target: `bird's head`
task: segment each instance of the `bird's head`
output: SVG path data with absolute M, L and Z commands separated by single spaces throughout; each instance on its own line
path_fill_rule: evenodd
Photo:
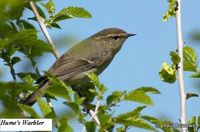
M 90 37 L 96 40 L 97 41 L 99 41 L 107 47 L 118 51 L 121 47 L 127 38 L 132 37 L 130 36 L 134 36 L 137 34 L 129 33 L 128 33 L 121 29 L 117 28 L 109 28 L 105 29 L 97 33 Z

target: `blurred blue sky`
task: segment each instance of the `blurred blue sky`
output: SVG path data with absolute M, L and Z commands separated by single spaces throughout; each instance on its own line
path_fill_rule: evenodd
M 49 30 L 50 34 L 54 41 L 61 36 L 76 36 L 77 42 L 105 28 L 112 27 L 117 27 L 123 29 L 128 32 L 135 33 L 138 35 L 127 40 L 122 48 L 108 68 L 100 75 L 101 82 L 107 86 L 108 90 L 107 95 L 116 90 L 125 90 L 129 91 L 142 86 L 151 86 L 157 88 L 161 93 L 161 95 L 151 95 L 155 105 L 147 107 L 142 113 L 144 114 L 151 115 L 158 117 L 165 117 L 175 122 L 178 122 L 180 110 L 179 107 L 179 94 L 178 83 L 172 84 L 168 84 L 161 81 L 158 73 L 163 62 L 167 62 L 170 63 L 169 51 L 177 49 L 176 26 L 175 19 L 171 19 L 167 22 L 162 22 L 162 16 L 168 8 L 167 0 L 129 0 L 123 1 L 109 0 L 95 0 L 91 1 L 73 0 L 55 0 L 57 11 L 67 6 L 79 6 L 83 7 L 91 13 L 93 17 L 90 19 L 73 19 L 61 22 L 60 23 L 62 30 L 55 29 Z M 200 30 L 200 17 L 198 16 L 199 10 L 200 0 L 183 0 L 182 5 L 183 35 L 185 43 L 195 48 L 199 56 L 200 54 L 199 45 L 191 41 L 190 35 L 193 31 Z M 199 115 L 200 111 L 200 98 L 193 98 L 187 101 L 187 119 L 195 115 Z M 200 80 L 189 78 L 190 73 L 185 73 L 185 84 L 187 92 L 199 92 L 197 85 L 193 85 Z M 122 113 L 133 109 L 142 104 L 127 102 L 129 103 L 121 103 L 120 107 L 116 107 L 115 114 Z M 45 60 L 39 64 L 40 69 L 47 70 L 52 65 L 55 60 L 54 56 L 49 54 L 45 56 Z M 56 110 L 67 109 L 66 107 L 62 107 L 62 102 L 54 102 L 54 105 L 58 106 Z M 77 123 L 73 126 L 77 132 L 79 132 L 82 128 L 82 126 L 76 127 Z M 58 49 L 61 54 L 68 48 L 66 41 L 66 48 Z M 139 129 L 131 129 L 130 131 L 134 130 L 139 132 L 146 131 Z M 11 78 L 11 75 L 6 75 L 4 79 Z M 26 15 L 32 15 L 31 13 Z

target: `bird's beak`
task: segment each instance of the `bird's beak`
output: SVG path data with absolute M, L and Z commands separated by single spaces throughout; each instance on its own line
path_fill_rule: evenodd
M 127 33 L 127 38 L 133 36 L 137 35 L 132 33 Z

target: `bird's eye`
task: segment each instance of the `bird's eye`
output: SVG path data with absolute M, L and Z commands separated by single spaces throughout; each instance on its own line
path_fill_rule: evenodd
M 121 37 L 117 36 L 113 36 L 111 37 L 115 40 L 117 40 Z

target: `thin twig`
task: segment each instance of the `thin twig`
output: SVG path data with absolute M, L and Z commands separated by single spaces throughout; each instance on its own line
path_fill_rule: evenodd
M 183 67 L 183 42 L 182 33 L 181 16 L 181 0 L 177 0 L 178 4 L 178 9 L 176 15 L 176 25 L 177 29 L 178 45 L 178 53 L 180 57 L 181 60 L 179 64 L 178 65 L 179 69 L 178 67 L 178 76 L 179 84 L 180 100 L 181 106 L 180 110 L 181 108 L 180 118 L 181 124 L 186 124 L 186 96 L 184 88 L 184 84 Z M 182 127 L 181 130 L 182 132 L 186 132 L 186 128 L 184 127 Z
M 27 57 L 30 59 L 32 66 L 34 69 L 38 77 L 40 78 L 41 76 L 39 69 L 36 62 L 35 61 L 33 57 L 29 56 Z
M 93 120 L 93 119 L 96 115 L 98 112 L 99 104 L 100 106 L 100 101 L 98 101 L 93 115 L 91 116 L 90 121 Z M 98 122 L 96 122 L 97 125 L 101 125 L 100 124 L 99 120 Z
M 96 123 L 94 124 L 100 125 L 100 123 L 98 117 L 96 115 L 93 117 L 93 115 L 96 113 L 94 111 L 90 109 L 89 111 L 89 115 L 94 118 L 91 119 L 94 119 L 92 120 Z
M 41 29 L 49 44 L 51 44 L 53 51 L 54 56 L 58 59 L 59 57 L 59 53 L 55 47 L 55 45 L 52 40 L 49 34 L 45 25 L 44 21 L 40 15 L 36 7 L 34 2 L 31 0 L 30 0 L 30 4 L 32 11 L 33 9 L 33 13 L 34 13 L 37 20 Z
M 16 81 L 17 78 L 16 77 L 15 69 L 13 67 L 11 63 L 10 67 L 10 71 L 14 81 Z
M 100 106 L 100 101 L 98 101 L 96 106 L 95 111 L 91 110 L 89 110 L 89 115 L 91 116 L 90 121 L 93 120 L 98 127 L 100 124 L 98 117 L 96 116 L 98 112 L 99 104 Z M 85 132 L 86 131 L 86 127 L 84 126 L 82 130 L 82 132 Z

